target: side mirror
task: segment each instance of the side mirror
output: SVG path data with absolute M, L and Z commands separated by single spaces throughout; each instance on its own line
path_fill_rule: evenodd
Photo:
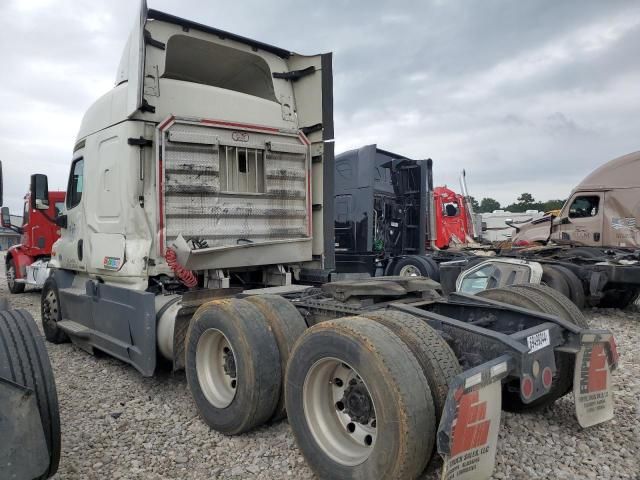
M 49 202 L 48 179 L 46 175 L 40 174 L 35 174 L 31 176 L 31 185 L 30 194 L 31 208 L 41 210 L 45 210 L 49 208 Z
M 54 221 L 57 226 L 61 228 L 66 229 L 68 224 L 67 218 L 68 218 L 66 214 L 61 214 L 63 215 L 56 216 Z
M 559 223 L 562 225 L 566 225 L 571 223 L 570 219 L 567 217 L 565 217 L 561 219 Z
M 11 227 L 11 223 L 10 212 L 8 207 L 3 207 L 0 209 L 1 221 L 1 226 L 5 228 L 9 228 Z

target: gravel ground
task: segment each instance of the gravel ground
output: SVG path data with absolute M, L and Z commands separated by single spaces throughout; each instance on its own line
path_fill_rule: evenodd
M 61 464 L 56 479 L 113 479 L 312 478 L 312 474 L 296 446 L 287 422 L 283 421 L 238 437 L 227 437 L 209 429 L 199 418 L 190 396 L 184 375 L 162 372 L 153 379 L 144 378 L 131 367 L 105 355 L 93 357 L 70 344 L 54 345 L 47 343 L 56 378 L 60 404 L 63 442 Z M 614 375 L 615 408 L 616 418 L 611 422 L 585 430 L 580 429 L 573 415 L 573 400 L 567 396 L 543 412 L 520 415 L 503 413 L 494 478 L 499 479 L 596 479 L 605 478 L 640 479 L 640 308 L 636 306 L 627 311 L 596 309 L 587 313 L 590 326 L 611 328 L 617 338 L 622 366 Z M 39 322 L 39 291 L 29 291 L 25 294 L 9 296 L 13 306 L 28 309 Z M 423 479 L 439 479 L 441 461 L 432 461 Z M 0 283 L 0 295 L 8 294 L 3 274 Z

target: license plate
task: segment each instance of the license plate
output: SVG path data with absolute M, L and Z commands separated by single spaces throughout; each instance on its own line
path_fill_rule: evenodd
M 530 353 L 534 352 L 543 348 L 550 345 L 550 339 L 549 330 L 545 330 L 532 335 L 527 337 L 527 343 Z

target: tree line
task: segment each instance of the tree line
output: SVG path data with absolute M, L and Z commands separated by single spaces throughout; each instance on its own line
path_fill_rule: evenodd
M 544 212 L 561 208 L 566 200 L 558 199 L 543 201 L 536 201 L 531 194 L 525 192 L 520 195 L 515 202 L 505 206 L 503 206 L 495 199 L 488 197 L 482 198 L 479 203 L 474 197 L 470 197 L 471 204 L 475 213 L 490 213 L 496 210 L 502 209 L 507 211 L 516 213 L 528 210 L 536 210 Z

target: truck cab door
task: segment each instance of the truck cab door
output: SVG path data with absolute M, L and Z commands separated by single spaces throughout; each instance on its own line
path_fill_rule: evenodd
M 555 222 L 558 223 L 556 237 L 562 244 L 567 242 L 587 246 L 603 246 L 603 240 L 602 236 L 603 224 L 604 194 L 601 192 L 580 192 L 573 195 L 571 199 L 566 204 L 560 216 Z
M 61 237 L 54 245 L 53 250 L 61 268 L 77 271 L 86 271 L 85 244 L 85 236 L 86 232 L 83 197 L 85 173 L 85 162 L 83 156 L 76 156 L 71 165 L 66 196 L 66 228 L 61 229 Z

